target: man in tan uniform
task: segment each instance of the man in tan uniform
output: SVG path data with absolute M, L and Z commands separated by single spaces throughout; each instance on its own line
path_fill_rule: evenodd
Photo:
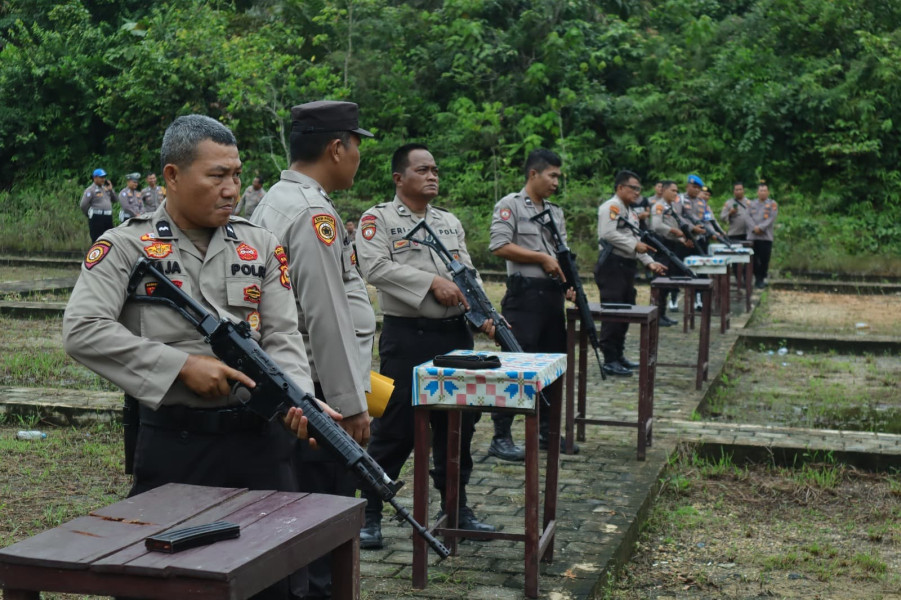
M 249 220 L 256 208 L 266 194 L 266 190 L 262 188 L 263 182 L 261 176 L 255 176 L 251 185 L 246 189 L 239 202 L 234 209 L 234 214 L 243 216 Z
M 597 232 L 601 253 L 595 269 L 595 279 L 603 303 L 616 303 L 635 304 L 634 280 L 636 271 L 636 259 L 656 274 L 663 274 L 667 268 L 656 261 L 647 253 L 652 249 L 626 226 L 620 223 L 619 219 L 626 220 L 638 228 L 639 218 L 630 208 L 637 200 L 641 193 L 640 181 L 634 172 L 622 171 L 616 175 L 614 184 L 615 195 L 599 207 Z M 603 369 L 609 375 L 630 376 L 638 364 L 625 358 L 624 353 L 625 338 L 628 330 L 628 323 L 615 323 L 604 321 L 601 326 L 599 341 L 604 357 Z M 604 251 L 607 245 L 613 246 L 610 252 Z
M 113 227 L 112 214 L 112 204 L 115 200 L 116 195 L 111 182 L 107 178 L 107 172 L 99 167 L 92 172 L 93 183 L 85 189 L 80 201 L 80 209 L 87 217 L 89 221 L 89 230 L 92 243 L 96 241 L 105 231 Z
M 282 243 L 289 261 L 301 332 L 316 388 L 316 395 L 344 417 L 340 425 L 364 447 L 369 441 L 370 422 L 365 395 L 369 391 L 372 350 L 376 327 L 375 317 L 364 282 L 357 269 L 355 251 L 342 226 L 342 219 L 329 196 L 333 191 L 351 188 L 360 161 L 359 146 L 361 136 L 372 137 L 371 133 L 358 127 L 358 107 L 352 102 L 319 101 L 292 107 L 291 164 L 254 211 L 251 221 L 272 231 Z M 301 491 L 354 496 L 358 482 L 334 456 L 298 443 L 297 464 Z M 324 556 L 309 565 L 310 590 L 303 598 L 328 598 L 331 593 L 330 556 Z
M 170 197 L 155 213 L 142 215 L 105 234 L 89 250 L 64 316 L 63 337 L 66 352 L 140 401 L 141 422 L 135 455 L 133 495 L 170 482 L 204 485 L 297 491 L 297 482 L 290 461 L 296 438 L 278 422 L 267 422 L 244 408 L 230 393 L 231 380 L 253 387 L 252 379 L 216 359 L 202 336 L 182 316 L 168 307 L 127 301 L 125 291 L 132 266 L 142 256 L 158 260 L 165 273 L 190 296 L 221 318 L 249 322 L 260 345 L 302 389 L 312 390 L 312 383 L 293 305 L 293 296 L 283 252 L 273 234 L 230 216 L 239 191 L 241 163 L 233 134 L 224 125 L 206 116 L 192 115 L 177 118 L 164 134 L 160 158 Z M 264 598 L 288 598 L 288 585 L 286 580 L 259 594 Z M 300 436 L 305 436 L 304 421 L 293 408 L 286 421 Z M 151 294 L 155 281 L 149 277 L 139 283 L 137 294 Z
M 142 214 L 144 210 L 141 192 L 137 189 L 140 178 L 140 174 L 136 172 L 126 175 L 126 187 L 121 190 L 119 194 L 119 199 L 120 209 L 119 216 L 120 222 L 124 222 L 132 217 Z
M 652 206 L 651 230 L 659 236 L 670 250 L 680 259 L 688 255 L 693 247 L 693 242 L 684 235 L 674 214 L 675 204 L 678 199 L 678 187 L 675 181 L 669 180 L 661 181 L 662 194 L 661 199 Z M 670 310 L 677 310 L 678 287 L 663 290 L 663 301 L 670 297 L 668 306 Z M 666 316 L 667 303 L 660 306 L 660 325 L 665 326 L 677 325 L 677 321 Z M 667 257 L 660 254 L 657 259 L 668 268 L 671 266 Z
M 473 337 L 464 318 L 466 302 L 462 292 L 452 280 L 443 262 L 429 247 L 402 239 L 421 219 L 425 219 L 444 246 L 468 268 L 473 268 L 465 243 L 465 233 L 459 220 L 447 211 L 435 207 L 430 203 L 438 194 L 438 168 L 432 155 L 423 144 L 408 144 L 395 151 L 391 162 L 396 195 L 392 202 L 379 204 L 365 212 L 361 219 L 357 245 L 363 277 L 378 290 L 380 307 L 384 314 L 383 329 L 379 340 L 380 372 L 395 380 L 395 388 L 382 417 L 373 421 L 369 452 L 394 480 L 412 451 L 414 442 L 414 419 L 411 394 L 413 367 L 450 350 L 473 348 Z M 480 522 L 467 504 L 466 487 L 473 468 L 471 441 L 480 412 L 465 411 L 461 427 L 459 528 L 480 531 L 493 531 L 494 527 Z M 443 511 L 446 474 L 447 415 L 441 411 L 429 411 L 432 427 L 434 468 L 431 472 L 434 484 L 441 494 Z M 363 491 L 368 502 L 365 527 L 361 532 L 361 548 L 381 548 L 383 543 L 380 529 L 382 502 L 376 495 Z
M 745 197 L 744 183 L 738 182 L 733 183 L 733 197 L 725 202 L 720 214 L 720 218 L 728 224 L 727 236 L 731 239 L 740 241 L 746 239 L 746 227 L 745 214 L 747 210 L 749 202 Z
M 142 190 L 141 197 L 144 207 L 145 212 L 154 212 L 165 198 L 166 192 L 164 187 L 157 185 L 157 177 L 155 173 L 149 173 L 146 177 L 147 186 Z
M 762 289 L 768 286 L 767 278 L 774 237 L 775 222 L 778 214 L 778 204 L 770 198 L 768 184 L 760 181 L 757 191 L 757 198 L 751 202 L 745 215 L 747 239 L 753 242 L 753 271 L 755 279 L 755 288 Z

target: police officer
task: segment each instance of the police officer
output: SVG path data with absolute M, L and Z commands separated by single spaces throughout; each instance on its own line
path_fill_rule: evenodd
M 648 253 L 651 249 L 627 226 L 620 223 L 620 218 L 638 226 L 638 217 L 630 208 L 637 200 L 642 190 L 638 176 L 630 171 L 624 170 L 617 173 L 614 183 L 615 195 L 599 206 L 597 231 L 600 248 L 599 261 L 595 268 L 595 280 L 598 286 L 602 302 L 619 303 L 634 305 L 636 296 L 634 279 L 637 268 L 636 259 L 656 274 L 664 274 L 666 266 L 654 261 Z M 628 324 L 603 321 L 600 332 L 600 344 L 604 357 L 603 369 L 608 375 L 631 376 L 639 364 L 629 360 L 624 355 L 624 347 Z
M 659 236 L 670 250 L 680 259 L 688 255 L 693 247 L 693 242 L 685 236 L 674 214 L 674 204 L 678 199 L 678 187 L 675 181 L 665 179 L 661 184 L 662 195 L 660 200 L 653 205 L 652 210 L 651 225 L 653 232 Z M 663 300 L 670 298 L 668 306 L 670 310 L 677 310 L 678 288 L 663 289 Z M 663 326 L 670 326 L 678 324 L 676 320 L 669 318 L 666 314 L 667 304 L 662 304 L 660 308 L 661 315 L 658 322 Z M 660 254 L 657 259 L 669 269 L 671 265 L 666 256 Z
M 699 176 L 693 174 L 688 176 L 685 193 L 680 197 L 677 209 L 681 209 L 680 217 L 688 221 L 693 232 L 696 236 L 696 253 L 708 254 L 708 230 L 704 223 L 704 214 L 706 203 L 699 197 L 704 184 Z
M 141 174 L 136 172 L 126 175 L 126 187 L 120 191 L 119 196 L 120 211 L 119 216 L 120 222 L 124 222 L 132 217 L 142 214 L 144 210 L 141 193 L 137 189 Z
M 756 289 L 762 289 L 767 287 L 767 281 L 768 269 L 773 245 L 775 221 L 778 213 L 778 207 L 776 202 L 770 198 L 768 184 L 764 182 L 760 182 L 757 189 L 757 198 L 750 203 L 745 216 L 747 236 L 748 240 L 753 242 L 753 270 Z
M 154 212 L 165 198 L 166 192 L 164 187 L 157 185 L 157 177 L 155 173 L 149 173 L 146 177 L 147 186 L 141 191 L 141 198 L 145 212 Z
M 470 269 L 472 263 L 465 244 L 465 235 L 460 222 L 452 213 L 429 204 L 439 193 L 438 167 L 425 145 L 408 143 L 394 152 L 391 165 L 397 194 L 392 202 L 379 204 L 365 212 L 360 221 L 360 234 L 357 238 L 360 268 L 366 280 L 378 289 L 380 307 L 384 314 L 383 327 L 379 342 L 380 372 L 395 380 L 395 388 L 382 417 L 373 421 L 369 452 L 392 478 L 396 478 L 414 446 L 414 417 L 411 399 L 413 368 L 437 355 L 457 349 L 473 349 L 473 337 L 463 316 L 467 305 L 462 292 L 452 280 L 443 262 L 427 246 L 413 243 L 402 237 L 424 218 L 447 249 Z M 459 528 L 478 531 L 494 531 L 494 527 L 480 522 L 467 504 L 466 487 L 473 468 L 471 441 L 480 412 L 466 411 L 462 415 L 460 460 L 461 478 Z M 443 511 L 446 479 L 447 415 L 440 411 L 430 411 L 432 430 L 434 468 L 431 472 L 434 484 L 441 494 Z M 363 490 L 368 502 L 365 527 L 361 531 L 361 548 L 380 548 L 383 544 L 380 526 L 382 503 L 378 497 Z
M 733 196 L 725 202 L 720 214 L 720 219 L 728 224 L 727 236 L 733 240 L 741 241 L 746 239 L 746 225 L 745 214 L 747 210 L 749 202 L 745 197 L 745 190 L 742 182 L 735 182 L 733 185 Z
M 96 241 L 105 231 L 113 227 L 112 214 L 112 204 L 116 196 L 112 184 L 107 178 L 107 172 L 101 168 L 94 170 L 92 174 L 93 182 L 89 187 L 85 189 L 80 201 L 80 208 L 89 220 L 89 230 L 92 243 Z
M 340 425 L 359 443 L 365 446 L 369 441 L 370 423 L 365 394 L 370 388 L 369 376 L 376 322 L 365 284 L 357 271 L 355 251 L 342 226 L 342 219 L 329 196 L 333 191 L 351 188 L 360 160 L 359 147 L 361 136 L 372 137 L 371 133 L 358 127 L 358 106 L 350 102 L 317 101 L 293 107 L 290 141 L 291 164 L 253 212 L 252 221 L 272 231 L 282 243 L 289 263 L 299 318 L 299 329 L 302 335 L 318 396 L 344 417 Z M 301 491 L 355 496 L 357 482 L 338 459 L 321 451 L 311 451 L 306 444 L 298 444 L 297 463 Z M 325 598 L 331 596 L 331 575 L 330 556 L 326 555 L 309 564 L 309 590 L 303 598 Z
M 263 179 L 259 176 L 255 176 L 251 185 L 246 189 L 239 202 L 235 207 L 234 212 L 237 215 L 241 215 L 248 219 L 250 219 L 254 211 L 267 192 L 263 187 Z
M 290 463 L 296 437 L 277 422 L 269 423 L 244 408 L 230 393 L 231 380 L 253 388 L 253 380 L 216 359 L 202 335 L 169 307 L 127 301 L 125 292 L 132 266 L 140 257 L 154 258 L 177 285 L 218 317 L 250 323 L 255 340 L 303 390 L 313 387 L 293 304 L 293 297 L 282 251 L 274 235 L 261 228 L 229 218 L 240 188 L 241 163 L 232 131 L 207 116 L 191 115 L 177 118 L 164 133 L 160 157 L 170 197 L 157 211 L 138 216 L 101 237 L 89 250 L 65 313 L 63 327 L 64 348 L 72 356 L 140 401 L 141 424 L 136 447 L 132 495 L 172 482 L 201 485 L 296 491 L 296 478 Z M 285 421 L 301 438 L 306 436 L 305 419 L 293 408 Z M 287 580 L 260 593 L 261 598 L 287 598 Z M 153 293 L 153 277 L 138 282 L 137 294 Z
M 555 245 L 549 230 L 530 219 L 548 208 L 564 242 L 566 238 L 565 219 L 561 207 L 547 200 L 557 191 L 562 163 L 558 155 L 546 149 L 536 149 L 528 155 L 524 168 L 526 180 L 525 187 L 517 193 L 507 195 L 494 206 L 489 249 L 494 255 L 505 259 L 507 272 L 507 291 L 501 303 L 504 318 L 509 322 L 517 339 L 525 352 L 566 352 L 564 298 L 575 299 L 573 288 L 565 289 L 565 278 L 556 257 Z M 511 432 L 513 415 L 506 413 L 492 413 L 495 431 L 488 453 L 504 460 L 519 461 L 524 459 L 524 450 L 513 443 Z M 540 411 L 539 443 L 541 448 L 547 448 L 547 434 L 549 411 Z

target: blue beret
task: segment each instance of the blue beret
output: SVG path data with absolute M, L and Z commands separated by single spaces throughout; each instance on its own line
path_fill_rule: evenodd
M 695 184 L 699 186 L 703 186 L 704 184 L 700 177 L 696 175 L 692 174 L 688 176 L 687 182 L 693 184 Z

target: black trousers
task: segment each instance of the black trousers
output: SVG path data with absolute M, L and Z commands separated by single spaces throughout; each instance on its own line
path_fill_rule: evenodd
M 633 259 L 627 259 L 611 254 L 604 263 L 595 267 L 595 279 L 603 303 L 620 303 L 634 305 L 636 298 L 634 279 L 637 268 L 637 261 Z M 628 323 L 622 323 L 602 322 L 599 340 L 605 363 L 613 362 L 623 356 L 625 340 L 628 329 Z
M 503 317 L 510 323 L 513 334 L 525 352 L 545 352 L 566 353 L 565 297 L 564 292 L 554 280 L 536 280 L 532 278 L 514 277 L 509 280 L 507 290 L 501 304 Z M 514 414 L 505 412 L 492 413 L 496 438 L 510 438 Z M 541 434 L 546 434 L 548 426 L 549 410 L 541 410 L 539 414 L 539 426 Z
M 89 218 L 89 228 L 92 244 L 106 231 L 113 227 L 112 215 L 94 215 Z
M 395 380 L 395 388 L 381 417 L 373 420 L 368 451 L 392 479 L 396 479 L 414 447 L 414 410 L 412 404 L 412 375 L 414 367 L 439 355 L 458 349 L 473 349 L 473 336 L 462 317 L 450 320 L 410 319 L 386 316 L 379 341 L 380 373 Z M 443 499 L 446 485 L 447 433 L 447 414 L 439 410 L 429 412 L 432 435 L 433 468 L 430 472 L 434 485 L 441 493 Z M 471 442 L 480 413 L 475 411 L 463 411 L 461 422 L 460 479 L 460 506 L 466 505 L 465 487 L 469 480 L 473 469 Z M 368 502 L 366 513 L 369 518 L 380 518 L 383 502 L 377 495 L 364 489 L 362 495 Z
M 139 429 L 135 453 L 134 481 L 129 497 L 168 483 L 179 483 L 208 486 L 246 488 L 253 490 L 297 491 L 297 482 L 291 460 L 296 438 L 277 421 L 260 425 L 259 429 L 218 434 L 195 433 L 141 424 Z M 289 598 L 289 581 L 287 577 L 252 597 L 256 600 L 285 600 Z
M 753 240 L 753 271 L 756 284 L 765 280 L 767 276 L 772 250 L 773 242 L 764 240 Z
M 337 495 L 348 497 L 355 497 L 358 482 L 355 476 L 346 469 L 344 463 L 333 454 L 323 449 L 314 450 L 304 441 L 297 441 L 294 457 L 299 491 L 304 492 Z M 304 586 L 302 580 L 292 591 L 292 596 L 311 599 L 330 598 L 332 591 L 331 552 L 310 563 L 307 567 L 308 586 Z M 315 396 L 328 403 L 320 384 L 315 383 Z
M 678 259 L 682 260 L 693 251 L 681 243 L 669 240 L 663 240 L 666 246 Z M 671 297 L 674 303 L 678 297 L 679 287 L 661 289 L 662 304 L 659 308 L 661 318 L 666 315 L 667 305 L 666 306 L 667 299 Z M 657 252 L 654 256 L 655 261 L 660 263 L 667 267 L 666 276 L 681 275 L 685 275 L 674 266 L 671 261 L 663 252 Z M 658 277 L 654 276 L 652 279 Z

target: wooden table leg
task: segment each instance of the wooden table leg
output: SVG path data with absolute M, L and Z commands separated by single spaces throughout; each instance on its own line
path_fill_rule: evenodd
M 648 412 L 648 389 L 650 373 L 650 350 L 649 325 L 644 321 L 640 327 L 640 339 L 638 397 L 638 423 L 637 460 L 642 461 L 646 459 L 647 430 L 649 417 Z
M 565 375 L 566 395 L 566 420 L 565 425 L 566 437 L 566 445 L 565 452 L 569 455 L 573 454 L 574 437 L 575 409 L 574 401 L 575 393 L 574 387 L 575 383 L 574 355 L 575 351 L 575 319 L 568 319 L 567 328 L 567 369 Z
M 561 389 L 559 379 L 547 388 L 551 404 L 548 423 L 549 433 L 549 444 L 548 448 L 545 481 L 544 511 L 541 530 L 539 532 L 539 537 L 556 518 L 560 455 L 559 435 L 561 416 Z M 553 558 L 554 541 L 552 537 L 542 558 L 543 562 L 551 562 Z
M 751 310 L 752 283 L 753 275 L 753 265 L 750 260 L 745 266 L 745 294 L 746 312 L 750 312 Z
M 579 392 L 578 398 L 579 404 L 579 416 L 583 418 L 587 418 L 587 376 L 588 336 L 587 331 L 581 331 L 579 337 L 579 358 L 578 362 Z M 585 441 L 585 427 L 584 423 L 580 422 L 578 428 L 578 441 Z
M 539 479 L 538 464 L 538 411 L 545 409 L 538 403 L 536 413 L 527 415 L 525 419 L 526 432 L 525 499 L 525 596 L 536 599 L 538 595 L 538 569 L 539 565 L 538 546 L 539 533 L 538 528 Z M 554 445 L 548 445 L 550 452 Z M 549 443 L 553 444 L 553 440 L 549 439 Z M 559 453 L 559 439 L 557 445 Z
M 723 284 L 723 275 L 714 275 L 714 285 L 716 297 L 716 303 L 718 306 L 720 314 L 720 330 L 721 334 L 725 334 L 728 328 L 728 314 L 727 310 L 728 304 L 728 285 Z
M 700 344 L 703 351 L 703 381 L 708 380 L 709 362 L 710 328 L 711 317 L 710 302 L 711 290 L 708 288 L 702 292 L 702 297 L 704 305 L 704 309 L 701 316 Z
M 416 408 L 414 412 L 414 483 L 413 487 L 414 505 L 413 514 L 418 523 L 428 524 L 429 496 L 429 475 L 430 443 L 429 408 Z M 418 589 L 425 589 L 427 582 L 428 560 L 428 544 L 420 535 L 413 535 L 413 588 Z
M 447 527 L 451 529 L 457 529 L 459 522 L 460 458 L 461 428 L 462 412 L 458 410 L 449 410 L 447 416 L 447 457 L 445 491 L 445 512 L 448 518 Z M 458 539 L 454 537 L 445 537 L 445 545 L 455 554 Z
M 359 537 L 357 536 L 335 548 L 331 554 L 332 584 L 332 599 L 337 600 L 360 600 L 360 556 Z

